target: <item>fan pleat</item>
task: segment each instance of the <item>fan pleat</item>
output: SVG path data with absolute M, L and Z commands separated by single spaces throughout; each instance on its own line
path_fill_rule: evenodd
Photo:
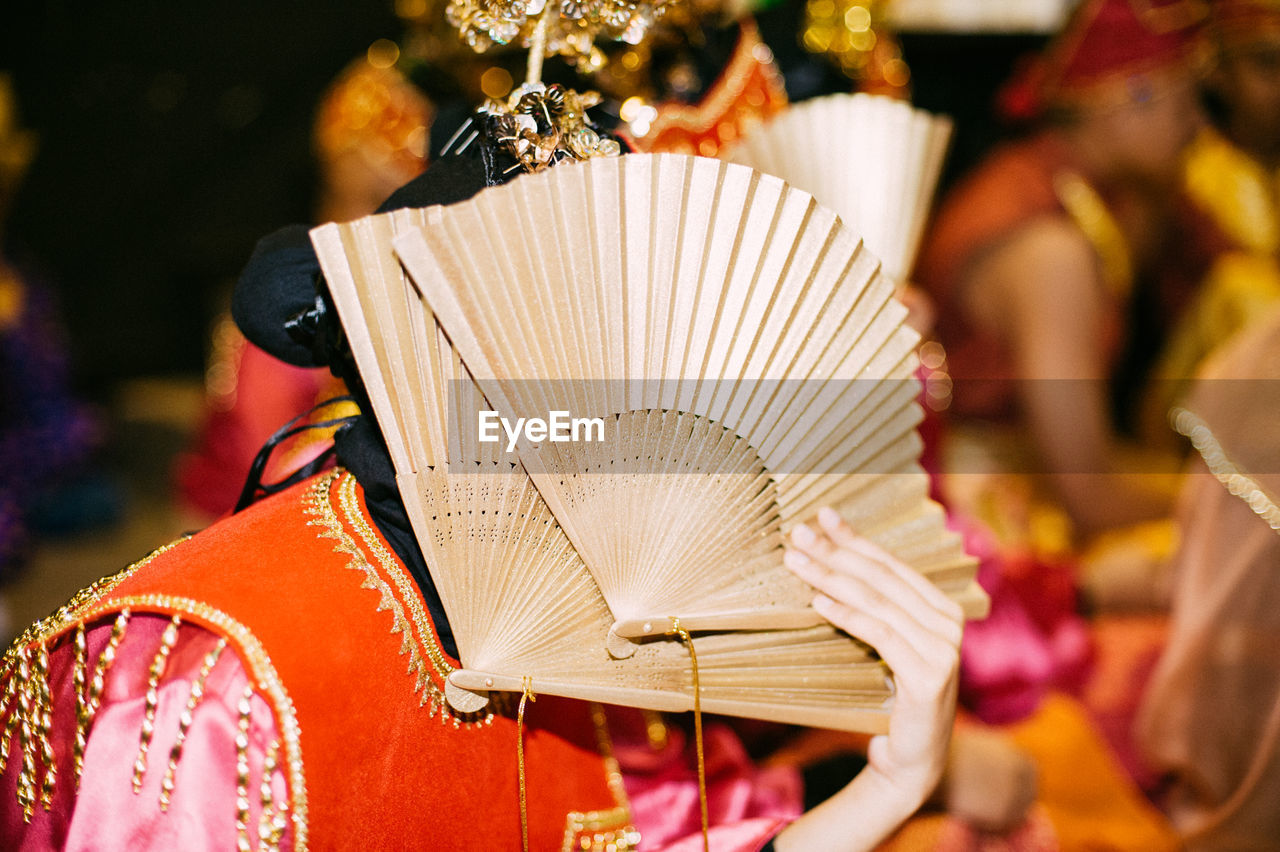
M 597 161 L 519 180 L 443 211 L 449 227 L 408 232 L 395 242 L 400 255 L 488 398 L 529 417 L 558 409 L 608 420 L 608 444 L 520 444 L 516 450 L 547 504 L 597 582 L 624 636 L 665 630 L 669 620 L 744 629 L 820 622 L 807 604 L 811 592 L 781 566 L 781 533 L 822 506 L 854 498 L 846 479 L 861 472 L 900 476 L 919 452 L 913 332 L 874 258 L 833 214 L 774 177 L 710 160 L 661 154 Z M 865 531 L 901 558 L 926 560 L 930 568 L 959 562 L 940 513 L 918 511 L 928 498 L 918 493 Z M 538 228 L 536 212 L 554 198 L 556 229 Z M 573 353 L 570 342 L 597 340 L 604 349 Z M 736 463 L 749 457 L 765 477 L 747 475 Z M 486 240 L 478 246 L 464 236 L 488 228 Z
M 449 679 L 464 690 L 519 689 L 527 676 L 537 691 L 672 710 L 693 706 L 688 649 L 666 633 L 673 617 L 717 631 L 696 635 L 704 710 L 791 722 L 882 731 L 892 690 L 888 672 L 866 647 L 824 624 L 807 605 L 813 591 L 781 567 L 782 533 L 824 504 L 835 504 L 859 528 L 975 610 L 971 563 L 931 502 L 919 467 L 910 336 L 873 257 L 831 213 L 774 178 L 698 158 L 662 156 L 600 161 L 522 179 L 451 207 L 397 212 L 312 232 L 392 457 L 404 501 L 455 635 L 464 667 Z M 605 420 L 607 442 L 519 444 L 516 453 L 478 439 L 477 416 L 484 409 L 509 417 L 548 417 L 553 409 Z M 628 618 L 648 622 L 623 635 L 656 637 L 633 642 L 627 659 L 613 659 L 606 648 L 611 626 L 621 631 Z M 411 281 L 396 261 L 392 242 L 414 274 Z
M 896 281 L 905 281 L 915 256 L 950 137 L 951 122 L 891 98 L 861 94 L 839 94 L 813 99 L 792 107 L 747 133 L 736 145 L 724 151 L 723 158 L 757 168 L 812 194 L 818 201 L 836 211 L 884 263 L 887 274 Z

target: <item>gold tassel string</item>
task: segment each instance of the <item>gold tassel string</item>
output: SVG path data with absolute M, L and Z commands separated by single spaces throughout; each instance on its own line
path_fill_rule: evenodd
M 518 706 L 517 719 L 517 746 L 519 789 L 520 816 L 522 836 L 522 847 L 525 852 L 529 851 L 525 763 L 524 758 L 523 733 L 526 702 L 536 702 L 536 696 L 532 691 L 532 679 L 526 675 L 523 679 L 524 690 Z
M 672 627 L 667 633 L 678 635 L 688 648 L 691 660 L 694 697 L 694 719 L 701 826 L 704 852 L 709 852 L 709 824 L 705 764 L 701 716 L 699 675 L 696 652 L 692 638 L 688 631 L 680 625 L 679 618 L 671 618 Z

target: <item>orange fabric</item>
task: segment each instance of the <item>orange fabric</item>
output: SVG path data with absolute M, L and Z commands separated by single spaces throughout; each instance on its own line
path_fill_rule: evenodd
M 670 152 L 715 157 L 721 148 L 734 142 L 751 127 L 782 111 L 789 104 L 782 78 L 774 63 L 771 50 L 761 39 L 754 21 L 747 19 L 740 24 L 741 34 L 734 52 L 724 71 L 697 105 L 674 103 L 660 105 L 657 116 L 644 136 L 631 140 L 634 149 L 646 153 Z
M 249 626 L 267 651 L 296 708 L 309 804 L 309 833 L 313 849 L 357 844 L 368 849 L 402 848 L 410 837 L 433 849 L 483 850 L 520 848 L 516 726 L 513 716 L 495 715 L 491 725 L 458 726 L 419 699 L 401 644 L 419 637 L 393 633 L 392 602 L 407 611 L 422 601 L 412 581 L 398 588 L 393 572 L 410 577 L 379 536 L 366 540 L 355 522 L 368 518 L 357 488 L 358 512 L 345 516 L 337 495 L 350 474 L 340 474 L 324 499 L 336 509 L 342 532 L 358 545 L 350 554 L 307 506 L 314 479 L 270 498 L 158 556 L 110 592 L 108 601 L 155 593 L 187 597 L 207 603 Z M 586 703 L 543 698 L 528 706 L 525 744 L 530 842 L 532 849 L 557 849 L 564 841 L 568 813 L 615 809 Z M 388 602 L 358 561 L 365 560 L 390 589 Z M 381 548 L 390 562 L 380 562 L 374 549 Z M 444 681 L 432 670 L 432 680 L 439 688 Z
M 1061 693 L 1053 693 L 1026 720 L 1006 726 L 986 726 L 964 715 L 958 721 L 959 726 L 977 726 L 1004 734 L 1035 761 L 1038 772 L 1038 798 L 1026 821 L 1008 835 L 985 835 L 944 814 L 922 813 L 908 822 L 878 852 L 912 852 L 926 849 L 977 852 L 984 850 L 1060 850 L 1064 852 L 1172 852 L 1182 847 L 1169 821 L 1149 803 L 1124 772 L 1079 703 Z
M 1055 177 L 1073 171 L 1067 150 L 1052 134 L 1047 133 L 999 147 L 946 197 L 927 236 L 916 269 L 916 280 L 931 294 L 938 306 L 937 336 L 946 349 L 949 373 L 954 381 L 952 409 L 957 415 L 1009 420 L 1015 415 L 1015 365 L 1004 341 L 975 327 L 966 315 L 962 286 L 969 268 L 985 253 L 996 249 L 1029 223 L 1044 217 L 1068 217 L 1055 189 Z M 1114 354 L 1119 346 L 1120 320 L 1118 312 L 1103 350 Z
M 1083 707 L 1063 694 L 1051 695 L 1033 716 L 1006 729 L 1013 741 L 1035 758 L 1039 771 L 1039 803 L 1052 822 L 1062 851 L 1100 852 L 1104 850 L 1138 850 L 1156 852 L 1180 849 L 1180 842 L 1166 819 L 1151 805 L 1128 778 L 1093 727 Z
M 1036 806 L 1019 827 L 1004 835 L 979 831 L 961 820 L 942 813 L 930 813 L 914 817 L 887 841 L 877 848 L 877 852 L 1061 852 L 1053 828 L 1041 806 Z

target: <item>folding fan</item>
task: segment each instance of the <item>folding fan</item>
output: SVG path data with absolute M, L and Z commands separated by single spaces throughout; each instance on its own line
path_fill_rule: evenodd
M 896 99 L 859 93 L 835 95 L 804 101 L 754 129 L 721 155 L 727 161 L 744 164 L 778 177 L 814 196 L 820 203 L 837 212 L 844 221 L 882 261 L 886 273 L 897 282 L 905 281 L 911 269 L 952 130 L 950 120 L 915 108 Z
M 607 648 L 613 618 L 599 588 L 523 469 L 501 447 L 476 441 L 475 419 L 488 405 L 395 259 L 390 242 L 395 233 L 440 226 L 442 208 L 397 211 L 313 230 L 312 237 L 397 471 L 398 485 L 452 627 L 464 668 L 450 673 L 445 691 L 452 706 L 467 713 L 484 707 L 489 690 L 519 691 L 527 685 L 536 692 L 672 711 L 694 707 L 693 674 L 688 650 L 673 639 L 626 645 L 630 656 L 621 660 Z M 885 728 L 892 689 L 885 669 L 864 646 L 826 625 L 800 630 L 721 633 L 696 636 L 701 705 L 707 711 L 804 724 L 880 732 Z
M 515 439 L 516 454 L 609 604 L 615 635 L 632 639 L 666 633 L 675 617 L 688 631 L 794 629 L 823 623 L 808 604 L 813 591 L 782 566 L 782 535 L 825 504 L 838 507 L 860 532 L 888 548 L 978 615 L 986 599 L 973 582 L 974 564 L 927 495 L 927 480 L 915 461 L 919 453 L 913 332 L 903 325 L 905 309 L 891 297 L 893 288 L 851 231 L 807 194 L 749 168 L 680 155 L 634 155 L 595 160 L 524 177 L 433 213 L 429 227 L 408 229 L 392 242 L 492 409 L 514 422 L 561 412 L 604 421 L 604 440 L 553 442 L 525 433 Z

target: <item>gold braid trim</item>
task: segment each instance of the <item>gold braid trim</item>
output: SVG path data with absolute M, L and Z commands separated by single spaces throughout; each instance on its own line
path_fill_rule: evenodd
M 121 571 L 98 580 L 76 594 L 49 616 L 33 624 L 14 640 L 0 663 L 0 677 L 10 670 L 11 660 L 21 647 L 38 644 L 42 645 L 71 627 L 84 622 L 83 613 L 97 604 L 117 586 L 151 561 L 187 540 L 188 536 L 184 537 L 161 547 Z
M 1280 507 L 1258 482 L 1242 471 L 1231 460 L 1205 421 L 1185 408 L 1176 408 L 1172 413 L 1172 419 L 1175 430 L 1190 440 L 1216 478 L 1235 496 L 1241 499 L 1276 532 L 1280 534 Z
M 492 710 L 482 714 L 458 714 L 450 708 L 444 694 L 444 681 L 455 669 L 443 652 L 413 580 L 379 539 L 359 506 L 356 478 L 343 470 L 335 470 L 318 478 L 309 490 L 306 500 L 307 510 L 314 518 L 308 523 L 324 528 L 319 536 L 336 540 L 334 551 L 350 557 L 347 568 L 364 573 L 362 587 L 377 591 L 380 595 L 377 611 L 389 610 L 392 617 L 391 633 L 403 635 L 400 653 L 409 655 L 408 674 L 414 676 L 413 691 L 421 692 L 420 705 L 426 705 L 431 716 L 439 713 L 442 724 L 451 721 L 456 729 L 491 725 L 493 718 Z M 359 534 L 360 542 L 347 532 L 344 521 Z M 338 507 L 334 506 L 333 491 L 336 483 Z M 366 551 L 377 561 L 377 567 L 366 557 Z
M 86 623 L 120 608 L 127 608 L 135 613 L 147 611 L 162 614 L 180 613 L 189 619 L 203 624 L 235 644 L 249 679 L 249 687 L 263 694 L 274 711 L 278 728 L 281 732 L 291 804 L 290 813 L 294 834 L 294 847 L 297 852 L 306 852 L 308 841 L 308 802 L 300 741 L 301 735 L 294 705 L 269 656 L 257 638 L 247 627 L 224 612 L 202 602 L 188 598 L 158 594 L 145 594 L 110 600 L 84 612 L 83 617 Z
M 76 768 L 72 782 L 78 785 L 78 769 L 83 749 L 84 727 L 91 723 L 95 707 L 91 695 L 88 706 L 84 705 L 85 672 L 81 638 L 88 611 L 99 604 L 110 591 L 149 562 L 186 539 L 181 539 L 155 551 L 121 571 L 97 581 L 79 592 L 49 616 L 34 623 L 15 639 L 0 660 L 0 680 L 6 683 L 0 698 L 0 718 L 8 716 L 0 733 L 0 772 L 9 760 L 12 741 L 16 740 L 21 756 L 21 767 L 17 781 L 17 796 L 27 823 L 32 819 L 37 801 L 49 810 L 57 775 L 50 739 L 53 705 L 48 679 L 48 643 L 72 628 L 77 628 L 76 657 L 73 666 L 72 685 L 76 691 L 77 741 L 73 761 Z M 98 666 L 104 675 L 128 616 L 123 614 L 121 624 L 113 632 L 113 639 Z

